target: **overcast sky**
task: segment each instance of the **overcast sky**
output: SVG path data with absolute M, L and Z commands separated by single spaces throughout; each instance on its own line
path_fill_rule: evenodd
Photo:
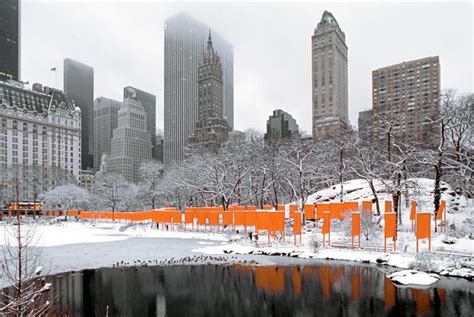
M 436 55 L 440 56 L 442 89 L 455 88 L 463 92 L 473 91 L 473 2 L 404 3 L 400 2 L 379 3 L 369 2 L 332 3 L 326 2 L 301 3 L 285 2 L 249 2 L 165 3 L 153 1 L 54 1 L 22 0 L 22 80 L 55 86 L 56 78 L 50 67 L 57 67 L 57 87 L 62 88 L 63 59 L 71 58 L 92 66 L 95 73 L 95 97 L 102 96 L 122 100 L 122 88 L 131 85 L 157 95 L 157 126 L 163 128 L 163 106 L 164 22 L 168 17 L 183 11 L 208 25 L 226 38 L 234 47 L 234 99 L 235 129 L 257 128 L 264 131 L 266 120 L 274 109 L 280 108 L 292 114 L 302 130 L 311 131 L 311 36 L 325 9 L 332 12 L 345 34 L 349 61 L 349 113 L 351 124 L 356 125 L 359 111 L 371 108 L 371 70 L 413 59 Z

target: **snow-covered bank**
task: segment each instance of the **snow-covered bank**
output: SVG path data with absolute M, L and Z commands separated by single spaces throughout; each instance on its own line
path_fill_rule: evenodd
M 364 263 L 380 264 L 403 269 L 408 269 L 417 265 L 419 260 L 413 255 L 409 254 L 388 253 L 358 250 L 331 248 L 322 249 L 315 253 L 311 251 L 306 247 L 295 247 L 287 246 L 258 248 L 251 245 L 244 245 L 236 243 L 223 245 L 209 246 L 194 249 L 191 251 L 211 255 L 231 254 L 244 255 L 257 255 L 280 256 L 307 259 L 350 261 Z M 428 271 L 433 271 L 442 275 L 454 277 L 460 277 L 472 280 L 474 277 L 474 260 L 472 257 L 463 261 L 453 261 L 451 257 L 447 259 L 441 258 L 434 258 Z

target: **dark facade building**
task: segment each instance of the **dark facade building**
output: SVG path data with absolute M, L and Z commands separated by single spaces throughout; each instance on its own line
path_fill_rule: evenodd
M 204 24 L 185 14 L 178 14 L 166 20 L 165 24 L 164 45 L 164 163 L 167 164 L 184 159 L 184 148 L 188 141 L 189 136 L 194 132 L 195 122 L 199 120 L 198 115 L 198 69 L 202 54 L 206 49 L 206 43 L 209 27 Z M 223 116 L 232 129 L 234 124 L 233 71 L 233 47 L 217 33 L 213 32 L 213 46 L 219 54 L 223 70 Z
M 373 111 L 371 110 L 367 110 L 359 112 L 358 123 L 358 134 L 359 138 L 365 141 L 371 142 L 372 140 L 373 115 Z
M 81 109 L 82 115 L 82 151 L 81 155 L 82 161 L 82 169 L 85 170 L 93 167 L 93 158 L 94 148 L 93 143 L 94 129 L 94 71 L 92 67 L 70 59 L 64 59 L 64 91 L 69 98 Z
M 312 131 L 314 140 L 323 140 L 331 137 L 335 134 L 346 131 L 349 126 L 348 113 L 348 50 L 345 40 L 345 35 L 333 15 L 329 11 L 324 11 L 323 15 L 314 32 L 312 39 Z
M 197 147 L 204 148 L 215 151 L 219 148 L 227 141 L 230 128 L 228 123 L 223 116 L 223 75 L 222 66 L 219 55 L 215 52 L 212 43 L 210 30 L 207 45 L 207 51 L 203 54 L 202 61 L 198 69 L 198 120 L 195 124 L 194 132 L 190 137 L 190 144 Z
M 295 119 L 289 114 L 282 110 L 278 109 L 279 110 L 274 110 L 272 114 L 267 121 L 267 125 L 266 132 L 263 138 L 267 141 L 272 140 L 279 140 L 285 138 L 289 139 L 296 136 L 299 136 L 299 129 Z
M 156 96 L 136 88 L 130 86 L 124 87 L 124 100 L 128 98 L 133 99 L 139 101 L 142 105 L 145 111 L 146 115 L 146 131 L 150 134 L 150 138 L 152 143 L 152 158 L 157 160 L 157 152 L 156 129 Z
M 21 65 L 20 60 L 20 50 L 21 46 L 20 39 L 20 0 L 1 0 L 0 3 L 0 73 L 5 73 L 11 75 L 13 79 L 20 80 L 20 69 Z
M 94 171 L 99 171 L 103 156 L 111 154 L 111 141 L 113 134 L 113 130 L 117 128 L 118 122 L 118 112 L 121 106 L 121 102 L 111 99 L 103 97 L 98 97 L 94 102 Z

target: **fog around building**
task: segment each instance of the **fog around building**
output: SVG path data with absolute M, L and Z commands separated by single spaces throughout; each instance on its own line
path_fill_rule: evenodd
M 21 48 L 22 80 L 63 88 L 63 60 L 68 57 L 94 67 L 95 97 L 102 96 L 122 101 L 124 87 L 130 85 L 157 95 L 157 128 L 162 131 L 163 125 L 164 21 L 176 13 L 185 12 L 209 26 L 228 40 L 234 46 L 234 105 L 235 129 L 255 128 L 264 131 L 266 121 L 274 109 L 280 108 L 292 115 L 302 130 L 311 132 L 311 37 L 325 9 L 332 12 L 345 34 L 349 58 L 349 115 L 351 124 L 356 125 L 359 111 L 371 108 L 371 73 L 373 69 L 428 56 L 439 56 L 441 67 L 441 89 L 454 88 L 462 92 L 473 91 L 473 2 L 413 3 L 399 2 L 382 3 L 366 2 L 333 3 L 253 2 L 164 3 L 149 1 L 46 1 L 22 0 Z M 51 71 L 52 66 L 57 68 L 57 74 Z

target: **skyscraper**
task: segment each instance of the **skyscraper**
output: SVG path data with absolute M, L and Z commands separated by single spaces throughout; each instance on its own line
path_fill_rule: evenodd
M 393 126 L 393 135 L 398 137 L 401 141 L 413 143 L 417 145 L 434 146 L 433 142 L 437 135 L 436 130 L 437 126 L 430 123 L 438 118 L 439 112 L 440 84 L 440 71 L 439 56 L 419 59 L 377 69 L 372 72 L 372 95 L 374 124 L 372 128 L 374 141 L 383 141 L 386 136 L 384 131 L 389 121 Z
M 278 109 L 279 110 L 274 110 L 272 114 L 267 121 L 267 125 L 266 132 L 265 137 L 264 135 L 265 140 L 278 140 L 284 138 L 290 138 L 299 135 L 299 129 L 295 119 L 289 114 L 282 110 Z
M 71 59 L 64 59 L 64 91 L 69 98 L 82 110 L 82 151 L 81 155 L 82 163 L 82 170 L 93 168 L 93 154 L 94 150 L 93 143 L 93 134 L 94 120 L 93 116 L 94 84 L 94 71 L 92 67 L 86 65 Z
M 157 160 L 156 127 L 156 96 L 136 88 L 130 86 L 124 87 L 124 100 L 130 98 L 139 101 L 142 105 L 146 113 L 146 131 L 150 134 L 150 138 L 152 143 L 152 158 Z
M 348 68 L 347 47 L 345 41 L 345 35 L 333 15 L 329 11 L 324 11 L 322 18 L 314 32 L 312 39 L 312 128 L 313 138 L 317 140 L 324 139 L 338 132 L 347 128 L 349 124 L 348 117 Z
M 20 78 L 20 50 L 21 46 L 20 39 L 20 0 L 2 0 L 0 3 L 0 72 L 12 75 L 14 79 L 19 80 Z
M 228 134 L 230 130 L 228 122 L 223 117 L 223 73 L 219 55 L 214 50 L 210 30 L 207 45 L 207 49 L 204 53 L 198 69 L 198 120 L 195 124 L 194 132 L 190 138 L 191 145 L 215 151 L 228 139 Z
M 198 68 L 203 54 L 206 50 L 206 44 L 209 27 L 184 14 L 179 14 L 166 20 L 165 26 L 164 87 L 164 158 L 165 164 L 181 160 L 183 156 L 183 149 L 194 130 L 195 123 L 198 119 Z M 223 70 L 223 115 L 232 130 L 233 127 L 233 47 L 215 32 L 213 32 L 213 46 L 220 56 Z
M 107 168 L 106 172 L 117 173 L 123 175 L 129 182 L 138 182 L 140 177 L 139 169 L 142 162 L 151 159 L 151 139 L 146 129 L 146 113 L 140 102 L 134 99 L 128 98 L 124 100 L 118 113 L 118 123 L 117 128 L 113 131 L 113 135 L 111 143 L 111 153 L 110 158 L 107 162 Z
M 94 160 L 94 170 L 99 170 L 102 158 L 104 154 L 111 155 L 111 141 L 113 133 L 113 130 L 117 128 L 118 120 L 118 112 L 121 106 L 121 102 L 111 99 L 103 97 L 95 98 L 94 105 L 94 154 L 93 152 Z

